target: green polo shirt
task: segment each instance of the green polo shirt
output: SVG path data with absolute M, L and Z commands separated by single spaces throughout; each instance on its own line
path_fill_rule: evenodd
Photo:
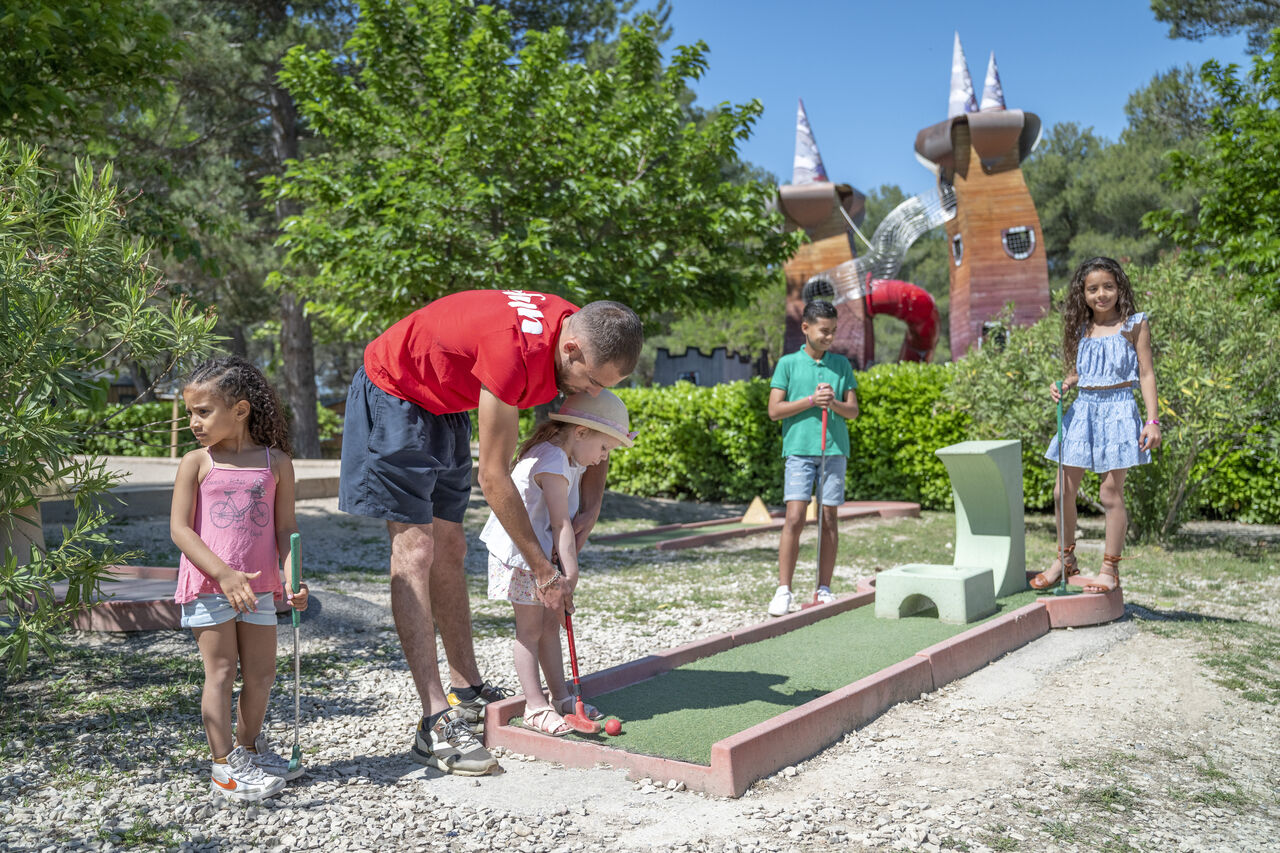
M 771 388 L 784 389 L 788 403 L 804 399 L 814 393 L 819 383 L 824 382 L 832 385 L 837 401 L 844 401 L 848 390 L 856 390 L 857 384 L 850 361 L 844 356 L 827 351 L 820 361 L 815 361 L 803 348 L 779 359 L 772 378 Z M 821 431 L 821 408 L 815 406 L 800 413 L 782 420 L 783 430 L 782 456 L 818 456 L 822 453 Z M 826 453 L 849 456 L 849 436 L 845 419 L 830 411 L 828 419 Z

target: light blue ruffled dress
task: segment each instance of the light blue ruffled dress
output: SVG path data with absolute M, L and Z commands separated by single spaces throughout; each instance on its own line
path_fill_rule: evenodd
M 1091 338 L 1082 335 L 1077 353 L 1078 396 L 1063 416 L 1063 464 L 1100 473 L 1150 463 L 1150 452 L 1141 450 L 1138 440 L 1144 424 L 1133 393 L 1138 379 L 1137 355 L 1133 346 L 1121 331 L 1108 336 Z M 1138 312 L 1127 318 L 1122 328 L 1123 332 L 1130 332 L 1147 318 L 1145 312 Z M 1058 438 L 1055 434 L 1044 457 L 1057 463 L 1059 457 Z M 1101 387 L 1118 385 L 1129 382 L 1126 387 L 1095 390 Z

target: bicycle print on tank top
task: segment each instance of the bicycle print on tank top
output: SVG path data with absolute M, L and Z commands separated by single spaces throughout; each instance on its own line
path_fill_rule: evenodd
M 273 592 L 277 599 L 283 597 L 274 522 L 275 482 L 267 455 L 263 468 L 227 468 L 214 463 L 199 486 L 193 528 L 204 543 L 233 570 L 247 573 L 262 572 L 249 583 L 254 592 Z M 180 559 L 179 581 L 175 600 L 181 603 L 192 601 L 197 595 L 222 593 L 221 587 L 183 554 Z

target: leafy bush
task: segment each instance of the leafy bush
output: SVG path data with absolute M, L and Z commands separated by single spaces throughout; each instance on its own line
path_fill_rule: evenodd
M 1280 354 L 1274 343 L 1280 336 L 1280 319 L 1269 307 L 1269 296 L 1178 259 L 1140 272 L 1134 283 L 1140 305 L 1151 312 L 1155 363 L 1165 444 L 1157 453 L 1157 464 L 1140 468 L 1132 477 L 1127 496 L 1136 534 L 1146 538 L 1168 538 L 1199 505 L 1240 501 L 1239 514 L 1269 520 L 1267 506 L 1275 507 L 1275 452 L 1280 443 Z M 1259 464 L 1258 453 L 1270 458 L 1271 464 Z
M 759 494 L 772 504 L 781 501 L 781 430 L 769 420 L 767 412 L 768 381 L 758 378 L 704 389 L 685 382 L 663 387 L 618 389 L 617 393 L 628 406 L 633 430 L 640 432 L 634 447 L 612 457 L 609 479 L 610 487 L 633 494 L 687 498 L 705 501 L 744 502 Z
M 1223 458 L 1220 467 L 1206 476 L 1203 468 L 1209 467 L 1203 463 L 1193 473 L 1193 479 L 1203 478 L 1199 500 L 1195 502 L 1199 514 L 1246 523 L 1280 524 L 1280 491 L 1275 487 L 1280 481 L 1280 463 L 1277 459 L 1277 449 L 1280 445 L 1280 437 L 1274 430 L 1270 436 L 1262 435 L 1259 429 L 1260 435 L 1245 449 L 1215 448 L 1215 455 Z
M 1177 259 L 1149 268 L 1129 269 L 1140 307 L 1150 313 L 1158 397 L 1164 444 L 1153 454 L 1153 463 L 1130 470 L 1125 491 L 1131 534 L 1140 539 L 1167 538 L 1197 509 L 1253 521 L 1277 521 L 1275 448 L 1280 442 L 1280 393 L 1273 378 L 1280 372 L 1280 355 L 1272 344 L 1280 335 L 1280 319 L 1266 309 L 1264 299 L 1251 296 L 1233 300 L 1224 281 Z M 1056 465 L 1041 457 L 1057 425 L 1047 387 L 1062 376 L 1059 315 L 1055 312 L 1030 328 L 1012 329 L 1004 349 L 989 347 L 965 357 L 957 366 L 947 399 L 973 412 L 972 438 L 1022 437 L 1026 506 L 1050 509 Z M 1088 474 L 1080 492 L 1083 500 L 1096 491 L 1097 478 Z
M 1003 347 L 990 345 L 971 352 L 953 366 L 951 383 L 946 392 L 946 400 L 972 415 L 967 438 L 974 440 L 1020 439 L 1022 444 L 1024 507 L 1035 510 L 1052 509 L 1056 464 L 1043 457 L 1057 426 L 1056 407 L 1049 395 L 1050 383 L 1063 379 L 1061 348 L 1061 315 L 1056 311 L 1030 327 L 1017 327 L 1002 317 L 1007 333 Z M 1080 495 L 1096 492 L 1096 479 L 1088 475 Z M 1064 404 L 1069 405 L 1075 394 L 1069 391 Z
M 171 428 L 173 416 L 173 405 L 171 401 L 136 403 L 110 408 L 82 408 L 74 410 L 70 416 L 82 429 L 82 443 L 80 452 L 104 455 L 145 457 L 166 457 L 170 455 Z M 187 427 L 185 412 L 180 406 L 179 417 L 178 454 L 181 455 L 198 446 Z
M 22 672 L 32 643 L 49 653 L 56 649 L 58 630 L 96 591 L 107 565 L 120 559 L 103 527 L 107 520 L 94 499 L 114 483 L 99 458 L 77 459 L 86 427 L 70 414 L 76 407 L 90 407 L 101 386 L 93 378 L 129 362 L 147 366 L 152 375 L 162 375 L 184 359 L 205 354 L 213 344 L 213 316 L 197 313 L 185 302 L 161 297 L 160 273 L 148 265 L 145 247 L 129 239 L 120 226 L 123 213 L 109 166 L 97 175 L 81 161 L 66 186 L 40 164 L 37 150 L 0 141 L 0 353 L 0 395 L 6 409 L 0 419 L 0 654 L 11 676 Z M 73 491 L 78 515 L 59 546 L 46 552 L 35 547 L 26 566 L 18 563 L 34 505 L 52 486 Z M 52 586 L 61 581 L 69 584 L 64 603 L 58 604 Z
M 633 448 L 612 457 L 609 487 L 633 494 L 689 498 L 706 501 L 746 502 L 758 494 L 770 505 L 782 502 L 781 424 L 768 418 L 769 380 L 759 378 L 703 388 L 684 382 L 665 387 L 618 389 L 639 435 Z M 940 400 L 951 370 L 947 365 L 881 365 L 859 376 L 862 416 L 850 424 L 852 458 L 848 472 L 849 498 L 916 500 L 929 507 L 948 506 L 952 495 L 945 470 L 932 451 L 963 439 L 968 416 Z
M 943 394 L 956 368 L 950 364 L 901 363 L 878 365 L 858 375 L 860 416 L 850 423 L 851 453 L 847 481 L 847 497 L 860 500 L 904 500 L 918 502 L 925 508 L 951 508 L 952 498 L 949 477 L 934 450 L 965 440 L 970 418 L 964 407 L 948 402 Z

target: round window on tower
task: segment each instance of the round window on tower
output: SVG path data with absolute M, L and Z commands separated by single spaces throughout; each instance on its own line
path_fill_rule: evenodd
M 1026 259 L 1033 253 L 1035 246 L 1035 234 L 1034 229 L 1028 226 L 1016 226 L 1008 229 L 1004 229 L 1001 233 L 1002 244 L 1007 254 L 1012 258 L 1018 260 Z

